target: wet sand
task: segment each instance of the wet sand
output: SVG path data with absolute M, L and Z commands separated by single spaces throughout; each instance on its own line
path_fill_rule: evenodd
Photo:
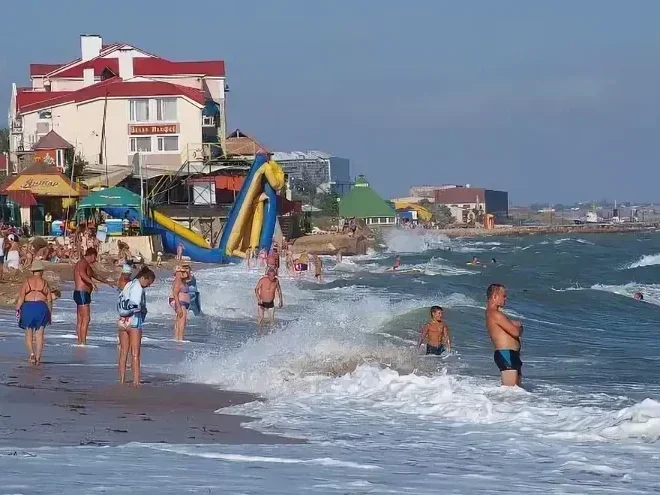
M 92 365 L 74 360 L 68 363 L 46 361 L 36 369 L 18 358 L 1 356 L 0 361 L 0 445 L 7 448 L 32 448 L 42 446 L 117 445 L 132 442 L 190 444 L 254 444 L 301 443 L 297 440 L 263 434 L 241 427 L 249 418 L 214 413 L 218 408 L 250 402 L 258 398 L 249 394 L 217 390 L 209 386 L 183 383 L 178 383 L 173 376 L 143 373 L 143 384 L 140 388 L 117 384 L 116 367 Z

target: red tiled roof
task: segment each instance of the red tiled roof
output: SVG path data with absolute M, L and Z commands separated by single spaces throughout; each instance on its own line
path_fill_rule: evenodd
M 120 77 L 115 77 L 72 92 L 26 92 L 18 95 L 19 108 L 22 113 L 31 112 L 54 106 L 72 102 L 78 103 L 99 98 L 123 98 L 157 96 L 184 96 L 201 105 L 205 104 L 206 98 L 203 91 L 197 89 L 161 81 L 123 81 Z M 41 95 L 49 95 L 51 98 L 45 98 Z M 34 100 L 27 102 L 29 98 Z
M 461 204 L 476 203 L 477 197 L 479 198 L 479 202 L 485 202 L 485 192 L 483 188 L 455 187 L 457 188 L 443 189 L 439 189 L 435 191 L 435 202 L 439 204 Z
M 25 108 L 52 100 L 57 100 L 72 93 L 71 91 L 54 92 L 42 91 L 34 91 L 29 88 L 27 89 L 21 88 L 23 89 L 17 91 L 17 107 L 19 111 L 23 111 Z M 49 105 L 45 105 L 39 108 L 44 108 Z
M 53 71 L 58 69 L 65 64 L 30 64 L 30 76 L 43 76 Z
M 135 75 L 153 76 L 154 75 L 204 75 L 208 76 L 221 77 L 225 76 L 225 62 L 220 60 L 214 61 L 191 61 L 173 62 L 157 57 L 143 58 L 134 58 L 134 71 Z
M 74 146 L 71 144 L 54 131 L 51 131 L 39 139 L 35 145 L 33 146 L 33 150 L 45 150 L 66 149 L 70 149 Z
M 221 77 L 225 76 L 225 66 L 224 61 L 209 61 L 173 62 L 157 57 L 137 57 L 133 59 L 134 73 L 135 76 L 144 76 L 191 75 L 204 75 L 217 77 Z M 84 69 L 93 67 L 95 76 L 100 76 L 106 67 L 112 70 L 115 74 L 119 74 L 119 66 L 117 58 L 96 58 L 89 61 L 67 68 L 53 75 L 59 78 L 82 78 Z

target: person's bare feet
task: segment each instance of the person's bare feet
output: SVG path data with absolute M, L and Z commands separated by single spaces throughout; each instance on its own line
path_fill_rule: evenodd
M 29 364 L 31 364 L 36 365 L 37 363 L 35 355 L 32 353 L 31 353 L 28 360 Z

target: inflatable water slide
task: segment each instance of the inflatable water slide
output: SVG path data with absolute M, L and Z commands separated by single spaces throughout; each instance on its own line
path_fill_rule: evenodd
M 277 192 L 284 187 L 284 172 L 277 162 L 268 159 L 267 155 L 258 154 L 254 161 L 229 214 L 217 247 L 211 247 L 203 237 L 166 216 L 156 211 L 152 211 L 149 218 L 144 220 L 150 232 L 161 235 L 165 252 L 175 253 L 180 242 L 184 247 L 184 255 L 189 257 L 192 261 L 212 263 L 226 263 L 239 261 L 245 258 L 250 249 L 270 249 L 277 221 Z M 110 208 L 104 208 L 109 214 L 122 218 L 121 212 Z M 130 216 L 139 218 L 139 210 L 130 209 Z

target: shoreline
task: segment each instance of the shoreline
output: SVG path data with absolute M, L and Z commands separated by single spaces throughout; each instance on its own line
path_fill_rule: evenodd
M 496 236 L 517 236 L 540 235 L 565 234 L 571 235 L 578 234 L 606 234 L 635 233 L 651 231 L 660 228 L 660 224 L 656 223 L 632 224 L 631 225 L 621 224 L 571 225 L 562 225 L 552 226 L 548 225 L 538 226 L 503 226 L 490 230 L 479 228 L 459 228 L 435 229 L 430 231 L 446 235 L 451 238 L 483 237 Z
M 208 385 L 179 382 L 176 376 L 146 372 L 140 388 L 116 383 L 116 367 L 78 364 L 84 349 L 77 349 L 70 362 L 45 361 L 42 366 L 36 368 L 15 357 L 0 357 L 0 443 L 5 448 L 33 448 L 45 446 L 115 446 L 133 442 L 181 444 L 300 444 L 303 440 L 258 432 L 241 426 L 253 418 L 214 412 L 220 409 L 261 399 L 253 394 L 220 390 Z

